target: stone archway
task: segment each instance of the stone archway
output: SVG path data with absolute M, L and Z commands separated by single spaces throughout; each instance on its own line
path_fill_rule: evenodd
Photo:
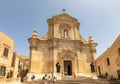
M 72 50 L 62 50 L 62 51 L 58 53 L 58 62 L 60 63 L 61 67 L 61 73 L 65 75 L 72 75 L 72 73 L 74 70 L 74 66 L 73 66 L 76 59 L 76 52 Z

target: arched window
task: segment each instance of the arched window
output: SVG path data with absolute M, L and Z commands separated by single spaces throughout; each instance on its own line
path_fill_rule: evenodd
M 65 29 L 64 32 L 64 37 L 67 38 L 68 36 L 68 30 Z

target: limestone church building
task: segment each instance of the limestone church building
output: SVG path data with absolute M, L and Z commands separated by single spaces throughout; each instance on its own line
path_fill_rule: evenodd
M 48 31 L 44 36 L 40 37 L 39 38 L 38 34 L 36 30 L 33 31 L 32 35 L 33 36 L 28 39 L 30 46 L 30 62 L 29 73 L 37 75 L 42 75 L 46 73 L 47 74 L 53 72 L 55 75 L 57 72 L 56 64 L 59 63 L 60 65 L 60 71 L 59 73 L 63 76 L 67 75 L 68 76 L 74 75 L 72 74 L 75 73 L 80 76 L 83 75 L 88 75 L 91 73 L 90 68 L 90 63 L 95 61 L 96 55 L 96 47 L 97 43 L 94 42 L 92 37 L 90 36 L 88 40 L 86 40 L 81 36 L 80 31 L 80 24 L 77 19 L 71 16 L 66 13 L 61 13 L 63 14 L 56 15 L 52 17 L 47 20 L 48 26 Z

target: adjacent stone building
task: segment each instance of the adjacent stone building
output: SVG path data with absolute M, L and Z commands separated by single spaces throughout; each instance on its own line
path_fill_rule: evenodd
M 21 78 L 21 81 L 23 81 L 23 78 L 27 75 L 29 63 L 28 62 L 28 57 L 26 56 L 22 56 L 18 54 L 20 53 L 14 52 L 13 55 L 13 59 L 12 64 L 14 68 L 13 78 Z
M 3 33 L 1 31 L 0 34 L 0 77 L 5 78 L 9 76 L 11 78 L 13 75 L 12 59 L 13 55 L 14 44 L 14 40 L 9 37 Z
M 48 26 L 48 33 L 41 37 L 39 37 L 36 30 L 33 31 L 32 35 L 33 36 L 28 39 L 30 46 L 30 61 L 29 73 L 37 75 L 51 73 L 52 71 L 55 75 L 55 73 L 59 73 L 63 75 L 69 75 L 69 76 L 73 74 L 73 72 L 77 74 L 75 75 L 88 75 L 91 73 L 90 70 L 90 63 L 95 61 L 96 55 L 96 47 L 97 43 L 94 42 L 92 37 L 90 36 L 88 40 L 89 41 L 84 40 L 80 33 L 80 27 L 79 29 L 80 23 L 75 18 L 71 16 L 66 13 L 63 13 L 52 17 L 47 20 Z M 55 65 L 59 63 L 60 67 L 57 67 L 57 65 Z M 57 70 L 58 69 L 60 70 Z
M 22 56 L 20 55 L 16 52 L 14 52 L 14 40 L 9 37 L 3 33 L 1 31 L 0 33 L 0 78 L 2 79 L 6 79 L 7 77 L 7 79 L 11 78 L 12 79 L 21 78 L 27 75 L 29 63 L 28 62 L 28 57 L 26 56 Z
M 100 76 L 105 76 L 105 75 L 107 72 L 109 76 L 113 76 L 113 78 L 115 78 L 120 79 L 120 34 L 117 39 L 115 41 L 111 46 L 112 47 L 110 47 L 100 56 L 96 59 L 96 67 L 97 75 Z

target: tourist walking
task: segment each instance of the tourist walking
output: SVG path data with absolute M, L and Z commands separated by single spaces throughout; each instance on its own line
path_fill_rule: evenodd
M 49 75 L 48 80 L 48 84 L 51 84 L 51 79 Z

